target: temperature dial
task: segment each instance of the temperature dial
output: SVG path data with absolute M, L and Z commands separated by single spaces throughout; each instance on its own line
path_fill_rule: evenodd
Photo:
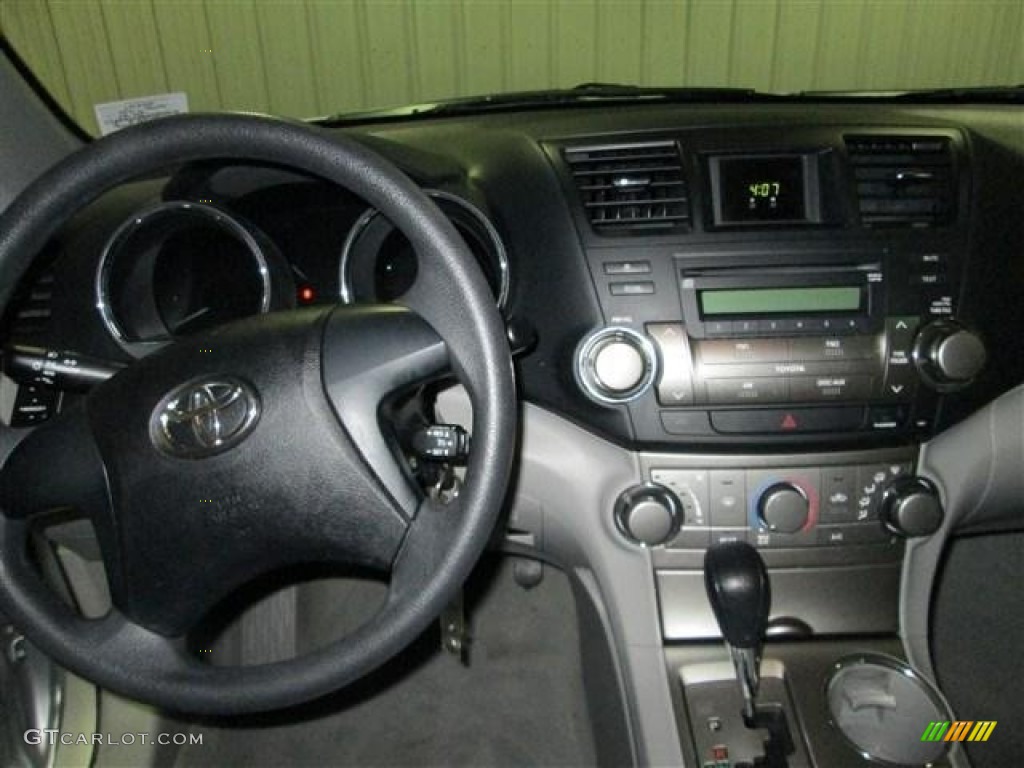
M 762 523 L 772 532 L 790 534 L 799 532 L 807 523 L 810 511 L 810 504 L 808 498 L 800 488 L 788 482 L 782 482 L 769 487 L 763 493 L 758 502 L 758 514 Z

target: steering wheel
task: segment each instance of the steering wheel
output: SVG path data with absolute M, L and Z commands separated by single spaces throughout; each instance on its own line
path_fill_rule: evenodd
M 0 609 L 54 660 L 101 686 L 172 710 L 233 715 L 284 707 L 317 698 L 364 676 L 406 646 L 444 609 L 477 561 L 494 527 L 510 475 L 517 418 L 511 358 L 503 324 L 484 278 L 455 229 L 413 182 L 388 162 L 354 141 L 303 125 L 255 115 L 176 116 L 130 128 L 94 142 L 41 176 L 0 216 L 0 307 L 5 307 L 26 268 L 63 223 L 90 201 L 121 183 L 177 164 L 210 159 L 256 161 L 306 172 L 346 187 L 386 215 L 412 242 L 422 265 L 402 305 L 310 308 L 254 317 L 172 344 L 127 368 L 91 392 L 81 406 L 67 410 L 20 439 L 0 474 Z M 378 613 L 353 633 L 298 658 L 255 666 L 213 667 L 187 651 L 184 638 L 216 603 L 255 578 L 299 563 L 329 563 L 370 568 L 390 575 L 387 598 Z M 448 504 L 423 497 L 408 479 L 378 415 L 388 396 L 450 371 L 466 389 L 473 405 L 473 445 L 462 490 Z M 102 619 L 82 618 L 42 582 L 27 549 L 32 528 L 50 510 L 71 507 L 86 513 L 93 523 L 107 572 L 113 607 Z

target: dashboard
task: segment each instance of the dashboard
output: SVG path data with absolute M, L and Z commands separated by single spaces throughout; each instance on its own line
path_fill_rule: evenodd
M 524 441 L 554 465 L 577 457 L 581 466 L 548 472 L 539 458 L 526 461 L 508 517 L 505 543 L 591 570 L 610 613 L 605 630 L 617 647 L 650 762 L 675 762 L 675 751 L 658 752 L 660 716 L 651 713 L 637 680 L 651 671 L 636 649 L 705 640 L 718 634 L 702 588 L 701 558 L 712 544 L 741 540 L 757 546 L 772 573 L 778 639 L 896 635 L 906 539 L 933 534 L 943 522 L 935 488 L 917 476 L 919 447 L 1024 379 L 1017 340 L 1024 329 L 1024 187 L 1024 140 L 1015 109 L 821 103 L 582 107 L 333 126 L 390 159 L 426 190 L 468 244 L 509 327 L 521 400 L 537 416 Z M 418 255 L 386 217 L 346 190 L 276 167 L 206 162 L 126 185 L 90 204 L 46 249 L 5 318 L 6 344 L 45 351 L 34 376 L 3 380 L 0 414 L 12 427 L 37 425 L 82 395 L 93 363 L 115 370 L 170 342 L 241 317 L 306 305 L 398 301 L 417 277 Z M 562 499 L 554 487 L 563 481 L 573 498 Z M 577 504 L 587 512 L 556 514 Z
M 837 105 L 814 112 L 795 107 L 575 109 L 570 116 L 549 112 L 371 125 L 347 130 L 396 162 L 427 190 L 472 249 L 507 320 L 533 346 L 520 360 L 520 385 L 526 397 L 626 446 L 703 445 L 718 451 L 741 445 L 874 445 L 924 440 L 1019 378 L 1019 364 L 999 350 L 1020 315 L 1012 296 L 1014 262 L 1001 256 L 1019 233 L 1008 215 L 1018 194 L 1010 181 L 1016 148 L 988 140 L 940 110 L 874 109 L 870 125 L 857 107 Z M 127 186 L 94 203 L 53 247 L 51 268 L 27 285 L 7 324 L 11 341 L 61 347 L 112 360 L 139 358 L 163 343 L 250 314 L 319 303 L 399 300 L 416 276 L 417 258 L 407 240 L 384 217 L 348 192 L 277 169 L 210 163 L 171 170 L 168 176 Z M 990 131 L 1018 138 L 992 114 Z M 981 309 L 998 303 L 1000 322 Z

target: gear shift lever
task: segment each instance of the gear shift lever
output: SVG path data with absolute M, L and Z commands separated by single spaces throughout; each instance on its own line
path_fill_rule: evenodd
M 707 550 L 704 562 L 705 584 L 711 606 L 722 633 L 728 645 L 744 697 L 743 716 L 749 725 L 755 720 L 755 703 L 759 687 L 761 654 L 771 601 L 769 580 L 765 565 L 759 553 L 749 543 L 733 542 L 716 546 Z

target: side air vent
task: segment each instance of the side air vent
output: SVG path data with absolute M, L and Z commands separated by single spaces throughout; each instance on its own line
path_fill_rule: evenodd
M 606 234 L 686 229 L 690 222 L 689 196 L 678 147 L 672 141 L 640 144 L 569 148 L 564 151 L 564 156 L 571 172 L 589 221 L 596 232 Z
M 955 189 L 950 141 L 940 137 L 846 136 L 846 143 L 849 159 L 855 176 L 861 221 L 867 227 L 931 227 L 947 223 L 954 217 Z
M 50 321 L 54 284 L 54 274 L 50 271 L 42 273 L 17 293 L 11 303 L 14 312 L 10 316 L 10 330 L 9 337 L 20 340 L 29 339 L 44 334 Z

